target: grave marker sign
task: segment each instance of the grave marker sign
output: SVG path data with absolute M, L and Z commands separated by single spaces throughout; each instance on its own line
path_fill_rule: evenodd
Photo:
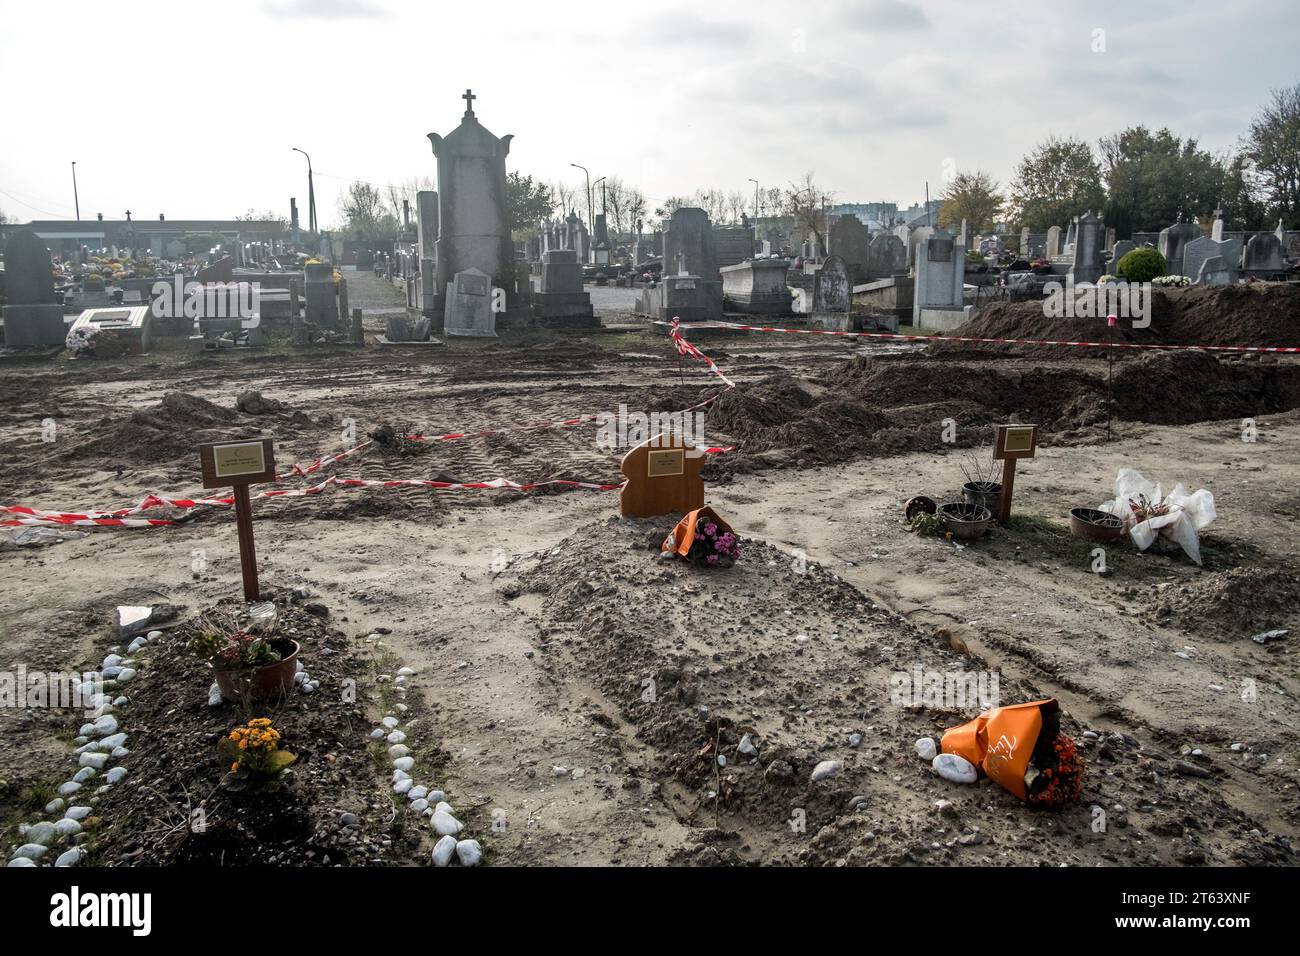
M 1004 522 L 1009 518 L 1015 475 L 1015 464 L 1018 459 L 1035 457 L 1038 425 L 1033 424 L 996 425 L 993 459 L 1004 461 L 999 521 Z
M 704 483 L 700 475 L 706 453 L 676 437 L 661 433 L 632 448 L 622 459 L 621 469 L 627 480 L 620 495 L 620 514 L 625 517 L 653 517 L 676 513 L 684 514 L 704 506 Z
M 245 600 L 252 602 L 258 600 L 260 591 L 257 572 L 252 526 L 251 503 L 248 488 L 250 484 L 268 482 L 275 479 L 274 449 L 272 439 L 250 439 L 204 444 L 199 446 L 203 488 L 233 487 L 240 553 L 241 569 Z

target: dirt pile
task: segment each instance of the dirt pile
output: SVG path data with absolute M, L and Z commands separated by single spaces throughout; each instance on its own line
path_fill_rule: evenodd
M 753 463 L 783 464 L 792 459 L 821 464 L 854 456 L 972 446 L 989 442 L 993 424 L 1014 420 L 1038 423 L 1043 444 L 1078 444 L 1101 440 L 1107 421 L 1107 387 L 1104 372 L 1087 367 L 1003 362 L 996 364 L 935 355 L 922 357 L 855 357 L 813 383 L 780 373 L 722 394 L 707 415 L 711 435 L 739 441 L 738 471 Z M 1151 352 L 1117 368 L 1113 387 L 1115 420 L 1160 424 L 1184 424 L 1281 411 L 1300 406 L 1300 366 L 1225 359 L 1201 352 Z M 945 435 L 946 420 L 957 423 L 955 434 Z
M 198 443 L 247 436 L 234 427 L 238 419 L 236 412 L 187 393 L 167 392 L 156 406 L 135 411 L 126 416 L 106 416 L 89 429 L 93 437 L 70 448 L 63 457 L 70 459 L 101 457 L 120 462 L 155 464 L 171 461 L 181 457 L 195 457 Z
M 1245 286 L 1203 287 L 1152 291 L 1150 327 L 1133 328 L 1133 319 L 1121 317 L 1113 334 L 1115 343 L 1202 345 L 1300 346 L 1300 286 L 1259 283 Z M 1046 316 L 1042 299 L 1015 303 L 997 302 L 984 307 L 972 319 L 950 333 L 954 336 L 988 338 L 1107 342 L 1108 333 L 1105 316 L 1090 318 L 1058 318 Z M 931 345 L 930 352 L 974 349 L 1018 354 L 1092 359 L 1105 358 L 1106 350 L 1058 346 L 952 344 Z M 1115 359 L 1122 360 L 1132 357 L 1133 349 L 1116 350 Z
M 1119 861 L 1127 845 L 1090 837 L 1090 808 L 1141 792 L 1152 808 L 1121 822 L 1157 863 L 1198 857 L 1223 862 L 1239 857 L 1250 837 L 1221 839 L 1233 821 L 1211 788 L 1199 790 L 1148 770 L 1152 757 L 1138 740 L 1111 735 L 1104 747 L 1088 749 L 1084 760 L 1104 762 L 1104 770 L 1088 768 L 1082 800 L 1050 818 L 986 781 L 970 789 L 947 784 L 914 754 L 917 737 L 934 736 L 984 709 L 978 699 L 920 700 L 919 675 L 987 674 L 993 665 L 953 649 L 948 639 L 923 632 L 815 563 L 800 565 L 789 554 L 760 541 L 744 538 L 742 559 L 730 570 L 707 570 L 658 559 L 655 547 L 673 519 L 591 523 L 514 572 L 519 579 L 501 583 L 508 600 L 526 598 L 543 640 L 538 656 L 558 686 L 583 688 L 598 723 L 635 734 L 637 746 L 625 747 L 627 787 L 665 801 L 684 824 L 697 829 L 699 842 L 683 847 L 675 859 L 681 863 L 1010 865 Z M 997 694 L 1002 704 L 1035 698 L 1039 689 L 1001 673 Z M 1189 812 L 1213 821 L 1214 841 L 1186 835 L 1176 820 Z M 840 766 L 813 782 L 813 769 L 829 760 Z M 1083 728 L 1067 717 L 1063 730 L 1080 740 Z M 944 814 L 935 809 L 939 799 L 953 802 Z
M 1275 647 L 1293 646 L 1300 637 L 1300 580 L 1291 569 L 1265 568 L 1251 566 L 1207 575 L 1201 579 L 1165 593 L 1157 606 L 1157 614 L 1171 618 L 1190 633 L 1208 638 L 1237 639 L 1280 628 L 1289 629 L 1292 633 Z

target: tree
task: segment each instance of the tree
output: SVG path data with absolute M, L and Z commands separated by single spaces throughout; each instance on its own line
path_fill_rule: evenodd
M 1010 188 L 1014 222 L 1036 231 L 1066 223 L 1073 217 L 1088 211 L 1103 209 L 1105 198 L 1099 166 L 1088 144 L 1080 139 L 1049 137 L 1020 161 Z
M 506 181 L 506 201 L 508 222 L 512 233 L 518 232 L 523 234 L 515 238 L 522 238 L 535 227 L 538 222 L 549 217 L 556 203 L 550 187 L 540 180 L 534 181 L 532 177 L 523 175 L 517 172 L 509 172 Z
M 1098 141 L 1104 163 L 1108 198 L 1105 210 L 1106 223 L 1115 227 L 1120 236 L 1127 237 L 1135 231 L 1157 231 L 1175 222 L 1181 212 L 1188 217 L 1207 216 L 1216 208 L 1224 188 L 1225 172 L 1223 164 L 1208 152 L 1199 148 L 1193 139 L 1181 140 L 1167 128 L 1154 132 L 1138 125 Z
M 807 171 L 799 184 L 792 183 L 783 196 L 783 214 L 793 217 L 797 232 L 805 236 L 809 233 L 814 233 L 820 248 L 825 249 L 826 245 L 825 240 L 826 233 L 825 210 L 832 204 L 833 194 L 823 190 L 815 183 L 814 171 Z
M 576 210 L 577 204 L 578 189 L 561 181 L 556 181 L 550 186 L 553 199 L 552 210 L 557 213 L 561 219 L 566 219 L 568 215 Z
M 1281 218 L 1287 228 L 1300 228 L 1300 84 L 1271 92 L 1272 99 L 1257 115 L 1251 124 L 1243 145 L 1243 151 L 1251 166 L 1256 191 L 1266 205 L 1267 215 L 1273 219 Z
M 234 220 L 244 222 L 260 222 L 265 221 L 278 222 L 282 224 L 286 224 L 287 220 L 283 217 L 270 210 L 258 211 L 250 208 L 242 215 L 237 215 Z M 4 222 L 1 217 L 0 222 Z
M 394 235 L 399 227 L 397 219 L 386 211 L 384 198 L 377 187 L 362 181 L 354 181 L 349 185 L 340 199 L 339 212 L 344 221 L 343 230 L 352 238 L 369 242 Z
M 1224 182 L 1219 204 L 1228 228 L 1252 231 L 1265 230 L 1273 224 L 1268 221 L 1268 211 L 1263 202 L 1259 201 L 1251 177 L 1250 162 L 1244 154 L 1237 154 L 1224 162 Z
M 644 195 L 637 189 L 629 185 L 616 176 L 607 177 L 604 184 L 605 194 L 604 198 L 608 229 L 611 235 L 629 235 L 633 233 L 636 220 L 644 218 L 646 210 L 646 201 Z
M 387 185 L 386 195 L 389 208 L 394 218 L 400 222 L 403 214 L 403 200 L 413 216 L 418 222 L 418 193 L 422 191 L 434 191 L 433 178 L 427 177 L 413 177 L 402 183 Z
M 727 193 L 726 200 L 726 213 L 729 221 L 733 224 L 740 224 L 746 214 L 747 202 L 744 194 L 734 190 Z
M 658 206 L 654 209 L 655 216 L 662 219 L 670 218 L 677 209 L 688 206 L 691 202 L 687 198 L 679 196 L 669 196 Z
M 971 230 L 977 232 L 992 229 L 1005 203 L 999 191 L 999 184 L 985 171 L 970 172 L 959 172 L 948 184 L 940 196 L 943 201 L 939 217 L 939 225 L 953 229 L 959 229 L 964 218 Z

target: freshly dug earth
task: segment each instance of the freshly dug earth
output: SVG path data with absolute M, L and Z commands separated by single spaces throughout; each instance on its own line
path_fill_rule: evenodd
M 1150 327 L 1134 328 L 1134 319 L 1121 317 L 1113 333 L 1114 343 L 1255 346 L 1300 346 L 1300 285 L 1259 283 L 1253 285 L 1152 290 Z M 986 306 L 950 334 L 954 337 L 1109 342 L 1105 315 L 1088 318 L 1058 318 L 1046 316 L 1042 300 L 1019 302 L 996 302 Z M 1106 350 L 1074 347 L 1023 345 L 1008 346 L 967 343 L 935 344 L 929 347 L 932 353 L 957 349 L 1044 356 L 1096 359 L 1106 357 Z M 1135 350 L 1115 349 L 1115 358 L 1129 357 Z
M 928 636 L 815 563 L 799 567 L 786 553 L 747 539 L 741 561 L 728 570 L 704 570 L 656 557 L 663 522 L 612 519 L 583 526 L 521 574 L 517 588 L 540 604 L 535 614 L 545 642 L 544 664 L 560 682 L 590 682 L 615 709 L 600 721 L 622 744 L 629 786 L 662 797 L 695 832 L 696 840 L 676 853 L 677 862 L 705 864 L 1100 864 L 1110 862 L 1285 862 L 1293 856 L 1283 841 L 1261 842 L 1247 835 L 1259 822 L 1220 801 L 1212 780 L 1225 772 L 1209 763 L 1193 765 L 1131 736 L 1101 732 L 1094 738 L 1067 716 L 1062 729 L 1083 744 L 1087 769 L 1082 800 L 1058 814 L 1032 810 L 988 780 L 967 788 L 944 781 L 913 753 L 913 740 L 939 734 L 983 709 L 976 699 L 932 706 L 895 697 L 900 678 L 918 667 L 928 672 L 989 674 L 985 662 L 956 649 L 945 631 Z M 1035 685 L 1002 676 L 998 690 L 1003 704 L 1041 697 Z M 1123 840 L 1100 840 L 1091 828 L 1092 806 L 1104 806 Z M 814 783 L 812 769 L 825 760 L 841 762 L 841 771 Z M 758 750 L 754 756 L 737 749 L 745 734 Z
M 1295 569 L 1244 567 L 1211 574 L 1164 594 L 1157 608 L 1161 617 L 1170 617 L 1190 631 L 1211 640 L 1236 640 L 1271 630 L 1288 628 L 1291 632 L 1284 640 L 1293 642 L 1300 639 L 1300 578 Z
M 788 454 L 758 459 L 774 465 L 784 457 L 819 463 L 854 457 L 988 444 L 995 424 L 1011 420 L 1038 423 L 1041 444 L 1079 444 L 1102 440 L 1107 423 L 1106 377 L 1088 366 L 992 363 L 935 356 L 922 363 L 910 358 L 857 356 L 813 381 L 780 373 L 722 394 L 708 413 L 709 429 L 741 443 L 741 458 L 716 464 L 741 468 L 745 457 L 780 450 Z M 1300 365 L 1220 358 L 1201 352 L 1151 352 L 1119 366 L 1112 388 L 1115 421 L 1169 425 L 1250 416 L 1300 407 Z M 957 424 L 954 432 L 945 428 L 947 419 Z

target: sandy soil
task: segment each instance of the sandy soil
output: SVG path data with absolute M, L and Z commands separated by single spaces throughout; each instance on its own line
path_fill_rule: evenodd
M 478 828 L 491 862 L 512 864 L 801 863 L 1292 863 L 1297 824 L 1296 600 L 1300 413 L 1259 414 L 1257 443 L 1242 443 L 1238 419 L 1171 426 L 1121 420 L 1110 443 L 1049 443 L 1018 470 L 1015 522 L 964 548 L 909 532 L 900 505 L 915 493 L 951 498 L 961 484 L 960 449 L 885 454 L 865 449 L 832 463 L 768 452 L 710 486 L 709 500 L 746 540 L 747 556 L 730 571 L 704 572 L 659 562 L 648 545 L 673 523 L 617 520 L 617 493 L 580 490 L 547 493 L 342 489 L 257 504 L 257 544 L 264 587 L 307 587 L 330 612 L 329 625 L 363 651 L 366 635 L 385 627 L 388 650 L 420 674 L 423 731 L 442 754 L 437 782 Z M 261 433 L 276 438 L 280 465 L 342 450 L 347 418 L 361 437 L 385 422 L 436 435 L 697 399 L 715 390 L 704 368 L 679 365 L 665 338 L 633 331 L 557 337 L 524 331 L 490 344 L 263 353 L 193 361 L 175 351 L 106 363 L 5 363 L 0 421 L 0 499 L 59 510 L 123 507 L 151 492 L 198 493 L 196 441 Z M 102 529 L 65 544 L 0 552 L 8 599 L 0 605 L 0 667 L 84 667 L 112 646 L 111 605 L 153 597 L 197 612 L 238 592 L 239 566 L 232 515 L 212 510 L 179 527 L 132 531 Z M 1059 696 L 1073 737 L 1092 730 L 1083 801 L 1060 815 L 1031 811 L 995 786 L 954 787 L 913 756 L 912 741 L 975 715 L 980 708 L 901 707 L 890 700 L 891 676 L 915 667 L 998 673 L 1002 702 Z M 590 425 L 427 444 L 410 454 L 373 448 L 322 473 L 349 476 L 617 480 L 617 457 L 598 448 Z M 1108 574 L 1094 574 L 1091 549 L 1067 536 L 1067 509 L 1108 499 L 1117 469 L 1214 492 L 1220 516 L 1206 540 L 1203 569 L 1179 557 L 1107 548 Z M 0 809 L 11 844 L 26 788 L 66 773 L 70 719 L 59 712 L 0 711 Z M 886 350 L 802 337 L 754 336 L 704 346 L 743 388 L 780 372 L 813 389 L 843 373 L 847 358 Z M 391 305 L 384 283 L 355 279 L 351 299 L 372 317 Z M 253 388 L 287 407 L 262 417 L 233 411 L 238 394 Z M 172 428 L 151 407 L 177 391 L 231 412 L 177 403 Z M 421 863 L 431 842 L 405 840 L 383 860 Z M 1290 638 L 1262 646 L 1248 639 L 1259 625 L 1293 628 Z M 844 765 L 832 779 L 810 783 L 811 766 L 828 758 Z M 371 718 L 380 714 L 370 673 L 358 664 Z M 757 743 L 756 759 L 735 751 L 743 733 Z M 57 441 L 40 440 L 45 418 L 58 423 Z M 1105 809 L 1107 828 L 1095 833 L 1093 806 Z M 487 833 L 494 809 L 507 825 Z

